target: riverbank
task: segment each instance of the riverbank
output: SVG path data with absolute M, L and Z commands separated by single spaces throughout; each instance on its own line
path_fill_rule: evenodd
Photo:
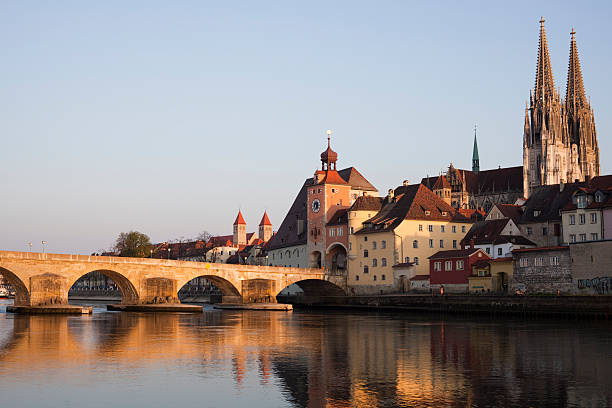
M 383 295 L 379 296 L 344 296 L 296 297 L 279 299 L 280 302 L 292 304 L 296 308 L 326 308 L 350 310 L 385 311 L 403 311 L 432 313 L 504 315 L 572 318 L 599 318 L 608 319 L 612 317 L 612 296 L 520 296 L 454 295 L 442 296 L 420 295 Z

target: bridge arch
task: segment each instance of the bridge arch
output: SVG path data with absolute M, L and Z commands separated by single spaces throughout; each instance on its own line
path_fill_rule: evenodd
M 6 268 L 0 267 L 0 272 L 5 278 L 12 286 L 15 291 L 15 295 L 14 304 L 17 306 L 30 306 L 30 294 L 28 289 L 24 282 L 15 274 Z
M 241 296 L 240 292 L 234 283 L 220 276 L 203 273 L 203 274 L 194 275 L 187 280 L 182 281 L 181 280 L 177 286 L 177 292 L 180 292 L 183 287 L 188 283 L 194 279 L 199 278 L 204 278 L 208 280 L 214 284 L 221 292 L 223 297 L 222 302 L 227 303 L 228 301 L 240 303 Z
M 305 296 L 342 296 L 346 294 L 344 290 L 339 286 L 329 281 L 320 279 L 307 279 L 303 280 L 297 280 L 289 283 L 275 296 L 278 296 L 285 289 L 292 284 L 295 284 L 303 290 Z
M 113 270 L 107 269 L 95 269 L 79 276 L 73 279 L 68 290 L 74 286 L 77 281 L 89 273 L 98 272 L 112 280 L 118 287 L 122 295 L 122 304 L 138 304 L 140 299 L 138 291 L 132 282 L 124 275 Z

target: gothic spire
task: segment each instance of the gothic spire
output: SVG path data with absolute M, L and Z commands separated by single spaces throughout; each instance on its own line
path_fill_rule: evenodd
M 544 26 L 545 21 L 542 16 L 540 23 L 540 32 L 538 54 L 538 59 L 536 73 L 535 87 L 534 94 L 535 100 L 542 100 L 546 97 L 553 97 L 555 93 L 554 81 L 551 66 L 546 36 L 546 32 Z
M 476 132 L 476 124 L 474 127 L 474 143 L 473 148 L 472 167 L 472 171 L 477 174 L 479 171 L 479 156 L 477 143 Z
M 565 100 L 566 104 L 566 109 L 571 113 L 577 113 L 578 110 L 587 106 L 587 102 L 584 89 L 580 64 L 575 37 L 575 32 L 572 28 L 571 35 L 570 54 L 569 59 L 568 74 L 566 96 Z

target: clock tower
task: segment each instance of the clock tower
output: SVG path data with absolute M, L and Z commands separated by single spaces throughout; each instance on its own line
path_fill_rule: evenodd
M 327 229 L 327 224 L 338 210 L 349 208 L 351 204 L 350 199 L 351 187 L 340 175 L 336 169 L 338 154 L 331 149 L 330 142 L 331 131 L 328 131 L 328 148 L 320 155 L 321 161 L 321 169 L 315 171 L 313 183 L 307 187 L 307 222 L 308 228 L 307 249 L 310 261 L 310 267 L 320 268 L 325 267 L 325 259 L 328 251 L 327 244 L 327 235 L 331 233 Z

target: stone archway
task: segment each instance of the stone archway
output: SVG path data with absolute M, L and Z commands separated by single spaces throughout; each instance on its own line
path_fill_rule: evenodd
M 333 243 L 328 248 L 326 252 L 326 259 L 325 264 L 328 271 L 333 274 L 344 274 L 347 269 L 347 258 L 348 252 L 345 246 L 340 243 Z
M 4 277 L 11 285 L 15 291 L 14 306 L 30 306 L 31 302 L 30 294 L 28 289 L 23 281 L 16 275 L 12 272 L 7 269 L 0 267 L 0 272 Z
M 325 280 L 317 279 L 307 279 L 305 280 L 297 281 L 291 283 L 300 287 L 303 291 L 305 296 L 342 296 L 346 295 L 345 290 L 333 283 Z M 277 293 L 276 297 L 286 288 L 284 288 Z
M 140 303 L 140 296 L 134 284 L 125 276 L 115 271 L 106 269 L 99 269 L 90 271 L 80 276 L 72 282 L 68 288 L 68 292 L 72 288 L 77 281 L 88 274 L 94 272 L 98 272 L 110 279 L 116 284 L 120 291 L 122 296 L 121 304 L 125 304 L 134 305 Z M 68 299 L 68 295 L 66 293 L 66 299 Z
M 242 296 L 240 292 L 233 283 L 219 276 L 202 274 L 202 275 L 193 276 L 190 280 L 186 282 L 179 287 L 177 293 L 181 290 L 183 286 L 187 285 L 187 283 L 194 279 L 202 277 L 213 283 L 222 293 L 222 303 L 242 303 Z

